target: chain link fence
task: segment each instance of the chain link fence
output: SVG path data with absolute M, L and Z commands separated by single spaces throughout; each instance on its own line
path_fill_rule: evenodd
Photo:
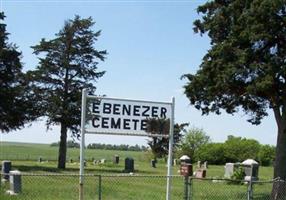
M 174 200 L 268 200 L 277 199 L 282 200 L 286 199 L 286 183 L 280 180 L 247 182 L 243 181 L 235 181 L 227 179 L 198 179 L 191 177 L 187 179 L 181 176 L 171 176 L 171 199 Z M 84 176 L 84 200 L 166 200 L 166 182 L 168 177 L 164 176 L 149 176 L 127 175 L 95 175 L 89 174 Z M 15 195 L 8 194 L 11 186 L 9 181 L 1 181 L 0 190 L 0 200 L 79 200 L 79 175 L 67 174 L 35 174 L 21 173 L 21 192 Z M 283 192 L 278 193 L 275 197 L 271 196 L 272 187 Z M 4 174 L 1 174 L 3 180 Z

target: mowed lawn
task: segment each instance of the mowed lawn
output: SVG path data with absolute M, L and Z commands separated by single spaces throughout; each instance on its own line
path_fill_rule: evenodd
M 32 144 L 26 143 L 4 142 L 0 142 L 0 153 L 1 151 L 0 158 L 1 160 L 5 159 L 14 160 L 30 160 L 37 161 L 40 157 L 44 160 L 53 161 L 57 161 L 58 151 L 58 147 L 52 147 L 48 144 Z M 126 156 L 134 157 L 136 159 L 142 159 L 144 155 L 140 152 L 126 151 L 121 151 L 101 150 L 85 149 L 85 158 L 88 160 L 97 159 L 101 159 L 103 158 L 108 159 L 108 158 L 112 159 L 113 155 Z M 67 153 L 67 160 L 73 159 L 75 161 L 79 161 L 79 152 L 80 152 L 79 148 L 68 148 Z
M 118 151 L 108 150 L 92 150 L 88 149 L 84 151 L 88 162 L 85 171 L 89 175 L 85 177 L 84 191 L 85 199 L 99 199 L 100 192 L 103 200 L 118 200 L 122 199 L 126 200 L 159 199 L 165 199 L 166 183 L 166 176 L 167 168 L 164 160 L 159 161 L 156 168 L 152 168 L 150 164 L 149 157 L 145 152 Z M 11 197 L 4 194 L 4 190 L 7 190 L 8 184 L 1 184 L 0 199 L 30 199 L 50 200 L 57 199 L 78 199 L 79 189 L 79 179 L 78 175 L 79 171 L 79 149 L 68 149 L 67 156 L 67 170 L 58 170 L 56 161 L 58 148 L 43 144 L 3 143 L 2 141 L 0 149 L 0 160 L 11 160 L 13 168 L 29 174 L 22 176 L 22 187 L 23 191 L 20 195 Z M 234 199 L 246 199 L 247 195 L 247 185 L 235 184 L 230 184 L 224 181 L 198 180 L 192 180 L 191 187 L 192 195 L 193 199 L 208 199 L 213 200 Z M 184 181 L 183 177 L 174 177 L 172 180 L 172 199 L 183 199 L 184 191 Z M 268 199 L 271 189 L 271 183 L 263 183 L 254 186 L 254 195 L 255 199 Z M 207 171 L 207 178 L 223 178 L 224 172 L 224 166 L 220 166 L 210 165 Z M 123 173 L 124 165 L 124 157 L 133 157 L 135 164 L 135 174 L 126 177 L 127 174 Z M 259 176 L 260 180 L 271 180 L 273 173 L 273 167 L 259 167 Z M 106 159 L 106 163 L 93 165 L 92 159 Z M 113 164 L 112 160 L 114 155 L 120 155 L 120 164 Z M 179 166 L 173 166 L 173 174 L 178 175 Z M 38 162 L 39 157 L 43 158 L 43 162 Z M 73 159 L 72 164 L 69 159 Z M 196 169 L 194 164 L 194 170 Z

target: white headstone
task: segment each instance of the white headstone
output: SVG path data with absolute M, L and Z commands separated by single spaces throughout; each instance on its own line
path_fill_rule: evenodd
M 197 168 L 201 168 L 201 161 L 197 161 Z
M 236 166 L 239 166 L 237 164 L 233 163 L 226 163 L 225 166 L 225 172 L 224 177 L 227 178 L 231 178 L 231 177 L 233 174 Z
M 208 168 L 208 162 L 206 160 L 203 164 L 203 168 L 206 169 Z

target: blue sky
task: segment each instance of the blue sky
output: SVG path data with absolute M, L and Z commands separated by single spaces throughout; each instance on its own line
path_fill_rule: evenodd
M 33 55 L 30 46 L 38 44 L 41 38 L 52 39 L 57 32 L 62 28 L 65 20 L 71 19 L 76 15 L 83 17 L 92 17 L 96 22 L 93 30 L 102 30 L 102 34 L 95 46 L 98 49 L 106 49 L 109 53 L 105 62 L 99 64 L 98 69 L 108 71 L 97 83 L 97 94 L 104 94 L 110 97 L 150 100 L 155 101 L 171 101 L 172 96 L 176 97 L 175 114 L 175 122 L 189 122 L 191 127 L 196 127 L 204 129 L 214 142 L 222 142 L 231 134 L 237 136 L 253 138 L 264 144 L 275 144 L 277 130 L 273 115 L 269 110 L 269 117 L 265 118 L 260 126 L 253 126 L 247 122 L 247 116 L 243 113 L 238 113 L 233 116 L 224 114 L 218 116 L 214 114 L 202 117 L 200 112 L 191 107 L 182 90 L 185 81 L 180 79 L 183 74 L 196 72 L 204 55 L 210 47 L 208 36 L 202 37 L 198 34 L 194 34 L 191 23 L 200 16 L 196 13 L 196 7 L 206 1 L 201 0 L 177 1 L 72 1 L 6 0 L 2 0 L 0 7 L 7 17 L 5 20 L 10 42 L 16 43 L 23 55 L 24 70 L 34 69 L 37 64 L 37 57 Z M 47 132 L 43 121 L 39 121 L 24 129 L 0 135 L 2 141 L 15 141 L 45 143 L 50 143 L 59 140 L 59 126 Z M 96 142 L 122 144 L 146 144 L 147 138 L 138 137 L 93 135 L 87 135 L 86 143 Z

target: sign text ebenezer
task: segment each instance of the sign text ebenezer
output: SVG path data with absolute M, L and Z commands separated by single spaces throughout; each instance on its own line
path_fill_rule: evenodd
M 171 103 L 163 103 L 143 101 L 127 100 L 122 99 L 102 98 L 99 99 L 93 99 L 89 105 L 89 109 L 91 113 L 91 117 L 87 118 L 89 119 L 86 126 L 88 132 L 103 133 L 127 134 L 138 135 L 146 134 L 147 119 L 154 118 L 158 118 L 171 119 Z

